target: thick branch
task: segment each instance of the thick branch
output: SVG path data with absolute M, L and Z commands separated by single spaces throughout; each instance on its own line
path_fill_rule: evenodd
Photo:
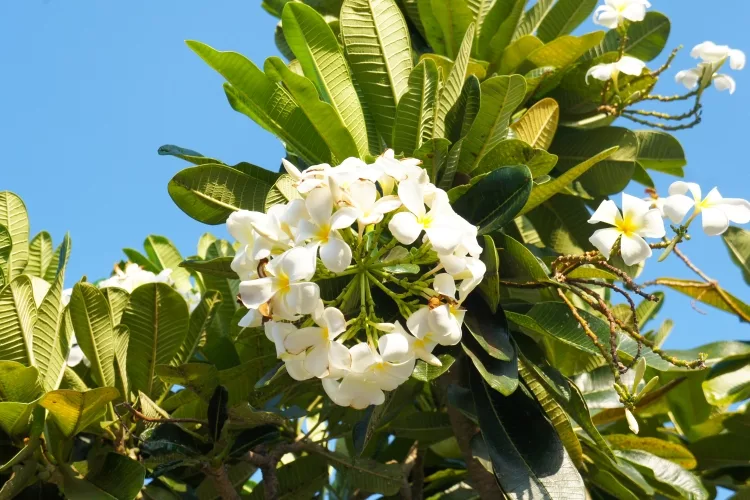
M 241 497 L 237 492 L 228 475 L 225 464 L 222 464 L 215 468 L 205 464 L 203 471 L 213 482 L 216 491 L 223 500 L 239 500 Z

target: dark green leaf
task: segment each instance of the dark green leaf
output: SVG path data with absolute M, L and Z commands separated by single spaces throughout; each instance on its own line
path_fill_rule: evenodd
M 446 115 L 445 122 L 445 137 L 454 143 L 467 135 L 480 109 L 481 97 L 481 89 L 479 79 L 475 76 L 471 75 L 466 79 L 461 92 L 457 100 Z
M 184 261 L 179 264 L 180 267 L 199 272 L 203 274 L 215 276 L 223 278 L 239 279 L 237 273 L 230 268 L 233 257 L 228 256 L 226 257 L 220 257 L 210 260 L 190 260 Z
M 214 441 L 218 441 L 221 436 L 222 430 L 229 417 L 229 412 L 227 407 L 228 397 L 228 392 L 225 386 L 218 385 L 209 401 L 208 412 L 209 430 Z

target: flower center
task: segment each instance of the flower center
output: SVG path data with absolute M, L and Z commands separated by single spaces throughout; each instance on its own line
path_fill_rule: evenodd
M 418 218 L 418 222 L 422 227 L 426 229 L 430 227 L 433 224 L 434 220 L 432 216 L 428 214 L 426 214 Z
M 628 236 L 632 236 L 637 231 L 638 227 L 632 217 L 628 215 L 623 218 L 616 221 L 616 227 L 621 231 L 623 235 Z
M 278 282 L 278 293 L 283 294 L 288 292 L 290 287 L 290 282 L 289 277 L 284 274 L 282 274 L 277 278 Z
M 319 228 L 315 236 L 315 238 L 324 243 L 328 241 L 330 235 L 331 229 L 329 224 L 324 224 L 326 225 L 319 226 Z
M 322 327 L 320 333 L 320 335 L 324 342 L 329 340 L 329 329 L 326 327 Z

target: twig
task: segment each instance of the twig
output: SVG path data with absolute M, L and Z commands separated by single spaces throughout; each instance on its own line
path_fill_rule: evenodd
M 425 452 L 422 448 L 418 448 L 417 453 L 412 470 L 411 479 L 412 477 L 412 488 L 411 490 L 412 500 L 423 500 L 424 492 L 424 464 Z
M 208 427 L 208 421 L 204 420 L 189 418 L 155 418 L 149 417 L 137 410 L 130 404 L 124 401 L 117 406 L 124 406 L 138 419 L 146 422 L 155 423 L 189 423 L 200 424 Z
M 415 441 L 406 456 L 402 465 L 403 483 L 400 489 L 400 496 L 402 500 L 413 500 L 411 485 L 410 486 L 409 477 L 415 464 L 419 450 L 419 443 Z

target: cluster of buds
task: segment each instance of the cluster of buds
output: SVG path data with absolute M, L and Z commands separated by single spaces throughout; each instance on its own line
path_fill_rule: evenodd
M 446 192 L 432 184 L 418 159 L 397 159 L 390 149 L 371 164 L 351 157 L 335 167 L 326 164 L 313 166 L 301 171 L 284 159 L 284 166 L 294 182 L 299 198 L 269 208 L 267 212 L 235 211 L 227 221 L 228 230 L 240 245 L 231 266 L 241 279 L 239 298 L 248 311 L 239 324 L 243 327 L 263 327 L 268 340 L 274 342 L 278 358 L 284 361 L 288 375 L 297 380 L 320 378 L 326 392 L 335 404 L 360 408 L 383 403 L 386 392 L 394 389 L 411 377 L 417 359 L 439 367 L 441 362 L 432 352 L 437 345 L 455 345 L 460 341 L 464 312 L 462 302 L 481 281 L 485 272 L 476 228 L 453 211 Z M 321 282 L 345 276 L 352 278 L 336 298 L 321 299 Z M 394 301 L 406 327 L 382 307 L 376 307 L 371 291 L 376 288 Z M 411 266 L 414 279 L 400 278 L 404 266 Z M 345 314 L 356 310 L 359 301 L 358 315 L 347 319 Z

